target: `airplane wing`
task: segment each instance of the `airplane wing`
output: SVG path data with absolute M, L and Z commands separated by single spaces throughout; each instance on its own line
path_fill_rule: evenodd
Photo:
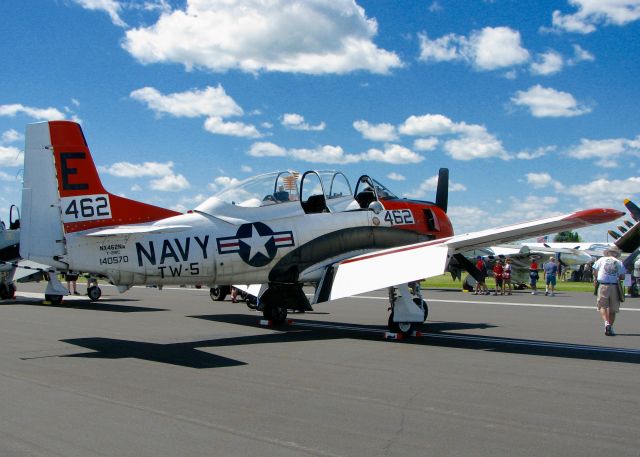
M 369 291 L 439 275 L 445 272 L 450 256 L 476 248 L 514 241 L 530 237 L 570 230 L 585 226 L 609 222 L 620 217 L 623 213 L 610 209 L 591 209 L 549 218 L 520 223 L 461 235 L 384 250 L 351 258 L 336 264 L 329 299 L 336 299 Z

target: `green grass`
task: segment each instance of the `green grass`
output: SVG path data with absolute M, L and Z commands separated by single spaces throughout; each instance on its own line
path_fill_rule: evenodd
M 453 281 L 450 274 L 446 272 L 446 274 L 427 279 L 421 282 L 421 286 L 424 288 L 449 288 L 462 290 L 462 281 Z M 594 287 L 592 283 L 586 282 L 580 282 L 558 281 L 556 285 L 556 291 L 587 292 L 593 293 Z M 487 279 L 487 287 L 492 291 L 495 287 L 495 280 L 491 277 Z M 545 284 L 542 278 L 538 282 L 538 290 L 542 289 L 544 291 Z

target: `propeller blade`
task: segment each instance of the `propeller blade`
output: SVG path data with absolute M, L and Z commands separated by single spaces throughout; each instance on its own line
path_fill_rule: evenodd
M 625 198 L 624 203 L 625 207 L 628 209 L 632 217 L 635 221 L 640 221 L 640 208 L 634 203 L 630 200 Z
M 438 176 L 438 180 L 436 194 L 436 206 L 440 207 L 446 213 L 448 206 L 448 198 L 449 176 L 449 168 L 440 168 Z

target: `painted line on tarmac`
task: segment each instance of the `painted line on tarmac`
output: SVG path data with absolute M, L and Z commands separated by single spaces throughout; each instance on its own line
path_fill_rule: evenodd
M 531 303 L 504 302 L 490 301 L 451 300 L 443 299 L 431 299 L 423 296 L 427 302 L 458 303 L 456 304 L 484 304 L 508 306 L 530 307 L 547 308 L 583 309 L 590 310 L 595 310 L 595 304 L 592 306 L 570 305 L 551 304 Z M 388 297 L 358 295 L 351 298 L 371 299 L 378 300 L 388 300 Z M 628 311 L 640 311 L 640 308 L 631 308 L 621 307 L 621 310 Z

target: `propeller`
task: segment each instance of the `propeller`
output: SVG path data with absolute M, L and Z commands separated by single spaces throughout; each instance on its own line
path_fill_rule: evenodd
M 640 221 L 640 208 L 634 203 L 630 200 L 625 198 L 624 203 L 625 207 L 628 209 L 632 217 L 635 221 Z
M 441 208 L 446 214 L 448 205 L 448 198 L 449 176 L 449 168 L 439 168 L 435 205 Z

